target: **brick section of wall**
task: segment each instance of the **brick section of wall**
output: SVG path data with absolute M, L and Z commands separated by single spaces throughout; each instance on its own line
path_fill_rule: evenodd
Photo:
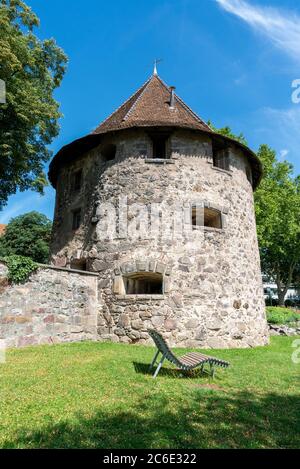
M 5 285 L 6 266 L 0 264 L 0 279 L 4 285 L 0 292 L 0 339 L 4 339 L 7 347 L 19 347 L 38 344 L 46 344 L 86 340 L 95 340 L 97 336 L 97 277 L 90 274 L 53 268 L 48 266 L 40 267 L 37 272 L 32 274 L 26 283 L 17 285 Z

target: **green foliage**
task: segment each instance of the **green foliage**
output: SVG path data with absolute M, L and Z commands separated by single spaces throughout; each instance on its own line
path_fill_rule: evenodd
M 5 233 L 0 239 L 0 256 L 5 257 L 5 256 L 18 255 L 28 257 L 37 262 L 42 263 L 47 263 L 49 255 L 49 246 L 51 235 L 52 223 L 46 216 L 34 211 L 14 218 L 9 222 L 6 228 Z
M 271 306 L 266 308 L 267 314 L 267 319 L 269 323 L 274 324 L 287 324 L 293 322 L 300 321 L 300 314 L 290 309 L 282 307 L 271 307 Z
M 16 255 L 5 257 L 3 259 L 8 268 L 8 280 L 14 283 L 20 283 L 26 281 L 30 274 L 37 269 L 38 265 L 30 258 Z
M 33 32 L 34 28 L 40 25 L 38 18 L 22 0 L 0 0 L 0 78 L 6 83 L 6 104 L 0 104 L 0 173 L 1 177 L 0 194 L 0 208 L 5 204 L 9 195 L 15 193 L 17 189 L 22 191 L 30 188 L 42 193 L 46 182 L 46 177 L 43 172 L 44 163 L 50 158 L 51 152 L 46 147 L 59 132 L 58 120 L 61 115 L 58 104 L 53 97 L 53 91 L 59 86 L 64 75 L 67 58 L 62 50 L 58 47 L 53 39 L 40 40 Z
M 266 145 L 261 145 L 258 155 L 263 165 L 264 175 L 260 185 L 255 194 L 255 205 L 257 224 L 258 236 L 260 248 L 263 272 L 276 281 L 278 289 L 278 293 L 280 305 L 283 305 L 284 297 L 286 292 L 292 281 L 296 271 L 296 267 L 300 260 L 300 179 L 293 176 L 293 169 L 291 164 L 285 161 L 277 161 L 276 154 L 271 148 Z
M 279 304 L 283 306 L 285 294 L 292 282 L 300 286 L 300 176 L 294 178 L 292 165 L 286 161 L 277 161 L 276 152 L 264 143 L 259 149 L 258 156 L 263 166 L 263 178 L 255 194 L 255 207 L 258 236 L 263 272 L 276 282 L 278 290 Z M 243 134 L 236 136 L 228 126 L 218 130 L 209 120 L 208 124 L 215 131 L 247 145 L 247 142 Z
M 1 413 L 0 448 L 11 448 L 179 448 L 184 449 L 211 448 L 300 448 L 300 434 L 299 366 L 291 361 L 291 354 L 297 350 L 292 347 L 295 337 L 272 337 L 270 346 L 245 349 L 213 350 L 203 351 L 229 361 L 232 365 L 227 369 L 217 369 L 216 376 L 213 381 L 206 375 L 188 375 L 177 370 L 166 360 L 156 381 L 148 372 L 155 347 L 107 343 L 87 342 L 31 347 L 7 351 L 7 363 L 0 365 Z M 177 349 L 178 354 L 184 354 L 187 350 Z
M 226 136 L 239 142 L 247 146 L 248 144 L 246 139 L 242 132 L 238 135 L 234 134 L 229 126 L 226 126 L 222 128 L 218 128 L 213 125 L 211 121 L 208 121 L 208 125 L 216 132 L 222 135 Z

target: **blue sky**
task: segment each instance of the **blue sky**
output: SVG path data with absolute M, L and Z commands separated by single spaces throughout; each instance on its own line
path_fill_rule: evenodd
M 277 150 L 281 158 L 285 157 L 294 164 L 295 172 L 300 173 L 299 149 L 300 106 L 291 102 L 292 81 L 300 78 L 300 6 L 298 0 L 123 0 L 108 1 L 91 0 L 85 3 L 79 0 L 42 2 L 38 0 L 27 0 L 27 4 L 36 12 L 42 22 L 37 34 L 42 38 L 53 37 L 69 56 L 69 66 L 62 85 L 55 93 L 64 116 L 61 120 L 61 132 L 50 147 L 55 154 L 63 145 L 88 133 L 116 108 L 144 82 L 152 72 L 154 58 L 162 58 L 163 62 L 159 66 L 159 75 L 170 85 L 176 85 L 176 91 L 194 111 L 206 120 L 210 119 L 218 126 L 230 125 L 235 132 L 243 132 L 252 148 L 256 151 L 260 143 L 267 143 Z M 30 191 L 11 196 L 7 205 L 0 214 L 0 223 L 7 223 L 11 217 L 33 210 L 38 210 L 52 219 L 54 207 L 55 191 L 48 186 L 44 198 Z

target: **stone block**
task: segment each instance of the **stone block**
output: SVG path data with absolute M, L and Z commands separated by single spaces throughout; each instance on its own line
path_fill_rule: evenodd
M 32 335 L 33 336 L 22 336 L 18 337 L 17 342 L 17 346 L 19 347 L 23 347 L 33 345 L 38 343 L 38 338 Z
M 15 319 L 16 317 L 12 315 L 7 315 L 9 316 L 3 316 L 1 317 L 0 315 L 0 324 L 10 324 L 15 322 Z
M 144 325 L 143 321 L 140 319 L 136 319 L 138 320 L 133 320 L 131 323 L 132 328 L 136 330 L 140 330 L 143 329 Z
M 182 300 L 182 296 L 179 294 L 174 294 L 172 297 L 172 299 L 174 302 L 177 308 L 182 308 L 183 306 Z
M 47 315 L 43 320 L 44 323 L 54 323 L 55 317 L 53 314 L 49 314 L 51 315 Z
M 170 276 L 172 272 L 172 266 L 167 266 L 166 270 L 165 271 L 165 276 Z
M 167 318 L 164 322 L 164 326 L 166 330 L 167 331 L 171 331 L 176 330 L 177 326 L 177 321 L 175 319 Z
M 164 273 L 166 269 L 166 265 L 160 262 L 157 262 L 156 267 L 156 269 L 155 269 L 157 273 L 159 273 L 164 274 Z
M 185 324 L 185 328 L 190 330 L 194 329 L 199 326 L 199 320 L 197 319 L 189 319 Z
M 214 320 L 210 323 L 209 323 L 207 327 L 209 328 L 207 329 L 214 330 L 219 330 L 223 328 L 224 327 L 224 323 L 222 321 L 215 319 L 217 320 Z
M 118 326 L 121 327 L 129 327 L 130 323 L 130 319 L 128 315 L 126 314 L 121 314 L 118 321 Z
M 164 280 L 164 293 L 169 293 L 171 290 L 171 279 L 170 277 L 166 277 Z
M 190 271 L 190 267 L 187 265 L 185 265 L 179 264 L 178 269 L 183 272 L 188 272 Z
M 133 340 L 139 339 L 141 335 L 140 336 L 140 332 L 136 330 L 133 330 L 131 331 L 127 334 L 130 339 Z
M 120 337 L 120 336 L 124 336 L 126 335 L 124 330 L 121 328 L 117 328 L 115 329 L 114 330 L 114 334 Z
M 16 316 L 15 321 L 18 324 L 22 324 L 27 323 L 31 321 L 31 318 L 27 316 Z
M 211 337 L 207 339 L 207 345 L 212 348 L 226 348 L 226 342 L 222 339 L 218 337 Z
M 120 295 L 124 294 L 125 293 L 124 288 L 124 284 L 122 276 L 118 276 L 114 278 L 113 285 L 113 293 Z
M 148 269 L 148 262 L 146 261 L 137 261 L 136 266 L 136 270 L 139 272 L 143 271 L 147 271 Z
M 91 268 L 92 266 L 92 271 L 97 272 L 99 272 L 107 270 L 110 268 L 110 265 L 107 263 L 101 260 L 98 260 L 98 259 L 93 262 Z
M 164 318 L 161 316 L 153 316 L 151 320 L 153 327 L 159 329 L 163 326 L 164 322 Z
M 149 311 L 141 311 L 139 314 L 139 315 L 142 320 L 146 320 L 152 317 L 152 313 Z

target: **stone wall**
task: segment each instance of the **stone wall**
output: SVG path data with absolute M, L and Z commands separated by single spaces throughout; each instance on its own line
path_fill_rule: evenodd
M 7 347 L 18 347 L 37 344 L 47 344 L 72 341 L 93 340 L 97 339 L 97 276 L 89 273 L 64 270 L 46 266 L 40 267 L 36 273 L 31 274 L 30 278 L 24 284 L 10 285 L 4 280 L 8 270 L 4 264 L 0 264 L 0 339 L 4 339 Z
M 266 320 L 254 210 L 253 191 L 247 174 L 251 170 L 249 162 L 244 154 L 233 145 L 230 149 L 230 171 L 224 171 L 213 166 L 212 143 L 209 137 L 183 130 L 175 131 L 168 142 L 170 159 L 164 164 L 151 160 L 151 142 L 146 132 L 139 129 L 112 135 L 111 141 L 118 148 L 115 160 L 107 162 L 103 160 L 100 146 L 60 170 L 58 181 L 52 248 L 52 261 L 57 265 L 69 265 L 75 259 L 86 261 L 88 270 L 99 272 L 99 303 L 98 334 L 100 339 L 113 341 L 147 343 L 147 328 L 154 327 L 160 330 L 174 346 L 218 347 L 245 347 L 267 344 L 269 335 Z M 189 239 L 179 238 L 155 239 L 150 236 L 142 239 L 130 239 L 124 236 L 102 239 L 100 233 L 102 218 L 98 206 L 107 201 L 117 207 L 120 197 L 127 196 L 129 220 L 133 215 L 135 204 L 149 204 L 157 203 L 164 207 L 180 204 L 189 207 L 194 201 L 219 208 L 222 213 L 223 229 L 194 230 Z M 140 270 L 138 263 L 144 264 L 143 271 L 152 271 L 153 267 L 162 264 L 166 266 L 163 272 L 165 288 L 163 295 L 123 295 L 115 288 L 116 280 L 121 283 L 128 264 L 131 269 Z M 75 195 L 70 191 L 70 180 L 73 170 L 83 169 L 83 183 L 81 191 Z M 84 215 L 83 223 L 78 230 L 73 232 L 70 219 L 72 210 L 80 206 Z M 191 222 L 184 220 L 187 225 Z

